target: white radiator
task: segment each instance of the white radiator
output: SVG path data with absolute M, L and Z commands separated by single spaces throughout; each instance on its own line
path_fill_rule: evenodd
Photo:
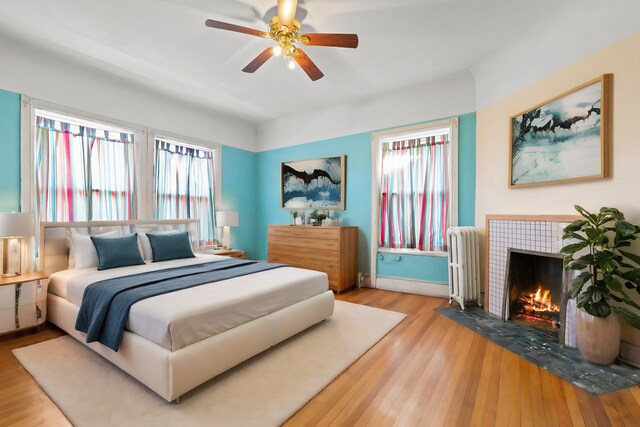
M 455 301 L 459 303 L 463 310 L 465 301 L 476 301 L 479 306 L 482 306 L 480 267 L 480 258 L 479 251 L 480 247 L 478 230 L 474 227 L 452 227 L 447 230 L 448 248 L 449 284 L 449 303 Z

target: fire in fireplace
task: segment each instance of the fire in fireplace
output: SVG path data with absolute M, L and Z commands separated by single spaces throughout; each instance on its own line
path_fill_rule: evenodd
M 559 328 L 560 324 L 554 320 L 555 315 L 560 313 L 559 305 L 553 303 L 550 289 L 543 289 L 542 285 L 538 285 L 536 292 L 522 292 L 518 302 L 520 308 L 519 313 L 512 315 L 512 319 L 522 317 L 531 321 L 542 321 L 550 323 L 550 327 Z
M 505 293 L 505 306 L 503 312 L 503 318 L 526 325 L 551 334 L 556 337 L 561 336 L 560 331 L 563 324 L 564 313 L 562 307 L 566 301 L 564 273 L 562 262 L 563 255 L 558 254 L 519 250 L 511 248 L 508 252 Z

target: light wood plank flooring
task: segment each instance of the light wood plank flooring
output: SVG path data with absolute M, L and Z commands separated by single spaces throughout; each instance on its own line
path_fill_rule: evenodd
M 640 426 L 640 386 L 601 396 L 593 396 L 483 338 L 435 312 L 435 308 L 446 305 L 446 300 L 370 289 L 348 291 L 336 298 L 346 301 L 403 312 L 409 315 L 403 322 L 306 405 L 287 422 L 287 426 L 307 426 L 324 425 L 347 426 L 373 425 L 382 426 L 562 426 Z M 64 416 L 11 355 L 12 349 L 59 336 L 61 332 L 53 328 L 36 333 L 0 337 L 0 425 L 49 426 L 69 425 Z

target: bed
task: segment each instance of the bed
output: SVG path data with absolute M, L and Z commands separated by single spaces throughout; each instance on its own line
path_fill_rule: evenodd
M 197 220 L 128 221 L 56 223 L 42 223 L 39 244 L 39 268 L 50 276 L 47 300 L 47 319 L 133 377 L 170 403 L 204 382 L 311 326 L 333 315 L 334 298 L 324 273 L 290 267 L 284 267 L 220 281 L 149 298 L 135 303 L 131 308 L 118 352 L 96 342 L 86 343 L 85 334 L 74 329 L 84 288 L 93 282 L 115 277 L 128 276 L 155 269 L 170 268 L 176 265 L 223 261 L 229 258 L 213 255 L 199 255 L 195 258 L 149 263 L 100 271 L 95 268 L 69 268 L 67 237 L 70 233 L 94 234 L 113 229 L 139 232 L 177 230 L 188 231 L 192 241 L 197 241 Z

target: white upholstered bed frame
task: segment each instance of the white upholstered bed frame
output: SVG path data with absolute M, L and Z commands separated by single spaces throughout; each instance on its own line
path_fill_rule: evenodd
M 308 299 L 175 351 L 171 351 L 129 331 L 125 331 L 118 353 L 96 342 L 87 345 L 84 334 L 75 330 L 75 321 L 79 308 L 62 298 L 48 293 L 47 319 L 170 402 L 217 375 L 319 322 L 328 318 L 333 314 L 334 298 L 331 290 Z M 171 228 L 189 231 L 196 236 L 196 220 L 136 220 L 127 221 L 56 223 L 41 223 L 39 248 L 39 269 L 48 274 L 68 268 L 68 252 L 66 238 L 67 228 L 93 228 L 119 226 L 135 224 L 141 226 L 159 225 L 164 229 Z

